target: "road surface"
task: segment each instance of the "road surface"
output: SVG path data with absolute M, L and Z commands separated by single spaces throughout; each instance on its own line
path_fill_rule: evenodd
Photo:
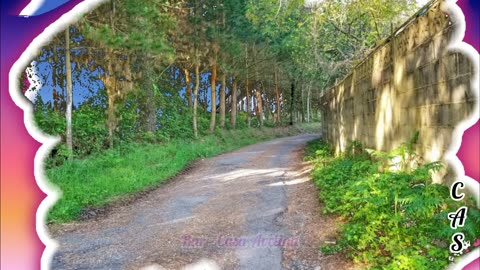
M 211 158 L 195 162 L 190 169 L 131 203 L 117 207 L 97 219 L 61 225 L 52 229 L 52 237 L 59 242 L 59 248 L 53 257 L 51 269 L 233 269 L 273 270 L 280 269 L 347 269 L 352 266 L 342 257 L 323 255 L 319 250 L 320 245 L 335 238 L 336 229 L 335 220 L 321 215 L 316 189 L 309 180 L 310 166 L 302 161 L 303 149 L 306 142 L 319 137 L 319 135 L 298 135 L 257 144 Z

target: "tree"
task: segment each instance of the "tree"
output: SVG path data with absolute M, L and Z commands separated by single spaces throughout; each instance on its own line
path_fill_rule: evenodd
M 231 95 L 232 97 L 231 108 L 230 125 L 232 129 L 235 129 L 236 128 L 236 124 L 237 106 L 237 82 L 235 78 L 236 77 L 232 77 L 232 90 Z
M 66 74 L 66 89 L 67 93 L 66 104 L 66 114 L 65 112 L 66 120 L 66 142 L 67 148 L 69 152 L 69 156 L 71 157 L 73 153 L 72 134 L 72 95 L 73 97 L 72 90 L 72 71 L 70 55 L 70 26 L 65 31 L 65 52 Z
M 220 102 L 219 106 L 220 116 L 220 125 L 219 123 L 220 128 L 224 128 L 225 127 L 225 123 L 226 103 L 226 76 L 225 72 L 223 72 L 220 77 L 221 84 L 220 91 Z
M 230 110 L 230 125 L 232 129 L 238 128 L 237 115 L 239 108 L 246 111 L 246 121 L 249 128 L 254 114 L 260 125 L 272 120 L 276 124 L 281 124 L 283 119 L 290 119 L 291 124 L 297 121 L 310 121 L 314 118 L 321 92 L 347 73 L 369 50 L 390 33 L 390 21 L 401 22 L 415 4 L 415 0 L 372 0 L 321 1 L 307 7 L 302 0 L 273 0 L 258 1 L 244 0 L 203 0 L 157 1 L 111 0 L 85 16 L 78 23 L 70 27 L 70 42 L 64 44 L 63 34 L 42 51 L 41 61 L 52 63 L 51 68 L 43 77 L 51 77 L 55 90 L 53 94 L 53 111 L 65 115 L 69 126 L 61 128 L 67 147 L 78 153 L 80 146 L 88 143 L 76 137 L 85 134 L 80 127 L 75 126 L 82 118 L 74 119 L 79 111 L 71 104 L 72 89 L 78 82 L 79 70 L 88 69 L 103 83 L 103 89 L 88 106 L 105 113 L 91 113 L 103 126 L 95 132 L 102 148 L 114 147 L 114 141 L 128 139 L 153 142 L 171 132 L 197 137 L 204 131 L 213 132 L 217 124 L 224 129 L 228 110 Z M 63 46 L 70 46 L 63 58 Z M 218 106 L 216 87 L 220 84 Z M 194 132 L 185 132 L 185 125 Z
M 219 51 L 218 45 L 214 44 L 213 43 L 212 48 L 213 53 L 211 61 L 212 61 L 211 67 L 210 84 L 211 94 L 210 98 L 211 102 L 211 115 L 209 128 L 209 132 L 212 133 L 213 132 L 215 128 L 216 116 L 216 91 L 217 69 L 217 61 L 218 49 Z

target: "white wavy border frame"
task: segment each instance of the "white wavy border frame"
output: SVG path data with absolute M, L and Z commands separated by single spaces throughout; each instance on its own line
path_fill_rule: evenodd
M 21 16 L 28 17 L 33 15 L 39 10 L 46 0 L 33 0 L 29 2 L 20 13 L 19 16 Z
M 94 9 L 108 0 L 85 0 L 74 7 L 63 15 L 57 20 L 44 29 L 42 33 L 32 40 L 32 41 L 20 57 L 13 65 L 9 73 L 9 92 L 15 104 L 24 111 L 24 123 L 29 134 L 36 140 L 42 144 L 35 156 L 34 163 L 34 173 L 37 185 L 47 196 L 40 204 L 36 213 L 36 230 L 39 237 L 46 247 L 41 258 L 41 269 L 50 269 L 50 265 L 58 244 L 48 236 L 45 220 L 46 213 L 56 202 L 61 192 L 58 188 L 48 182 L 44 172 L 43 163 L 44 159 L 56 144 L 60 141 L 59 137 L 50 136 L 42 132 L 33 122 L 33 108 L 32 104 L 22 93 L 17 82 L 20 75 L 24 72 L 24 68 L 33 60 L 43 46 L 47 45 L 53 37 L 75 22 L 84 14 Z M 29 16 L 22 13 L 22 16 Z M 39 2 L 35 0 L 31 2 Z
M 461 145 L 463 135 L 465 131 L 476 123 L 479 119 L 479 87 L 480 63 L 479 54 L 473 46 L 463 41 L 465 35 L 466 27 L 465 17 L 460 7 L 456 4 L 457 0 L 443 0 L 445 5 L 441 5 L 442 11 L 449 14 L 456 28 L 452 36 L 452 39 L 447 47 L 448 51 L 458 52 L 468 57 L 472 64 L 473 68 L 473 74 L 471 80 L 471 88 L 475 97 L 474 109 L 469 118 L 458 123 L 453 132 L 450 146 L 443 157 L 452 167 L 459 180 L 465 183 L 467 190 L 477 198 L 477 208 L 480 208 L 480 183 L 474 179 L 465 175 L 465 171 L 462 163 L 456 155 Z M 461 270 L 476 259 L 480 257 L 480 247 L 474 248 L 472 243 L 470 252 L 460 257 L 458 261 L 450 264 L 446 269 L 449 270 Z M 457 231 L 461 232 L 461 228 Z
M 45 222 L 46 213 L 55 203 L 61 193 L 57 188 L 46 181 L 43 165 L 43 161 L 50 151 L 59 141 L 59 137 L 49 136 L 37 128 L 33 122 L 33 106 L 20 91 L 17 81 L 23 70 L 39 52 L 43 46 L 47 45 L 54 36 L 78 20 L 80 16 L 92 10 L 108 0 L 85 0 L 64 14 L 56 21 L 49 25 L 40 35 L 36 37 L 13 65 L 9 73 L 9 92 L 15 104 L 24 111 L 24 123 L 29 134 L 42 145 L 36 153 L 34 161 L 34 173 L 37 185 L 47 196 L 39 205 L 36 215 L 36 228 L 39 238 L 46 246 L 41 259 L 41 269 L 49 269 L 53 255 L 58 245 L 47 233 Z M 449 161 L 460 180 L 464 182 L 469 190 L 478 198 L 480 197 L 479 183 L 473 179 L 465 175 L 464 167 L 456 155 L 461 143 L 464 131 L 475 124 L 479 118 L 479 70 L 480 64 L 478 52 L 469 44 L 463 42 L 466 24 L 464 14 L 454 0 L 442 0 L 446 3 L 444 11 L 448 12 L 457 25 L 457 29 L 447 50 L 458 52 L 468 56 L 474 67 L 474 72 L 471 82 L 472 88 L 477 101 L 473 112 L 468 119 L 460 122 L 454 130 L 451 144 L 444 158 Z M 450 265 L 447 269 L 452 270 L 461 269 L 480 256 L 480 246 L 465 255 L 457 262 Z M 480 202 L 476 202 L 478 207 Z

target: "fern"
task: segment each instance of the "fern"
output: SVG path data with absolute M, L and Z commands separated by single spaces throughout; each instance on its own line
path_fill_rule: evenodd
M 313 174 L 314 182 L 322 192 L 320 197 L 325 205 L 324 212 L 342 216 L 347 221 L 342 228 L 341 238 L 335 247 L 358 261 L 371 265 L 373 269 L 423 269 L 427 268 L 442 269 L 448 264 L 448 244 L 454 232 L 449 226 L 448 213 L 456 210 L 464 204 L 450 199 L 448 187 L 431 183 L 431 173 L 440 170 L 444 165 L 440 162 L 419 164 L 415 167 L 403 166 L 402 170 L 394 172 L 385 169 L 387 160 L 397 155 L 403 156 L 405 164 L 409 163 L 408 159 L 416 156 L 414 148 L 418 140 L 418 133 L 411 140 L 389 153 L 374 151 L 368 156 L 365 151 L 358 151 L 359 143 L 352 143 L 347 154 L 337 157 L 331 156 L 323 156 L 314 160 L 315 169 Z M 480 210 L 470 206 L 466 224 L 462 229 L 467 239 L 472 242 L 480 236 Z M 465 199 L 463 203 L 473 206 L 475 201 Z M 324 144 L 319 144 L 323 149 L 328 149 Z M 403 267 L 398 267 L 399 261 Z

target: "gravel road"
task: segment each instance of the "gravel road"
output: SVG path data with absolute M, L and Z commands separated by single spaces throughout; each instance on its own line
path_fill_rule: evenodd
M 303 149 L 306 142 L 320 136 L 313 134 L 278 139 L 246 147 L 239 150 L 196 162 L 185 172 L 131 203 L 117 206 L 101 216 L 94 219 L 51 227 L 52 238 L 60 243 L 51 263 L 51 269 L 250 269 L 254 270 L 299 269 L 348 269 L 353 267 L 346 259 L 339 256 L 326 256 L 319 251 L 319 246 L 326 241 L 334 241 L 337 227 L 335 218 L 322 216 L 316 190 L 309 180 L 310 165 L 302 161 Z

